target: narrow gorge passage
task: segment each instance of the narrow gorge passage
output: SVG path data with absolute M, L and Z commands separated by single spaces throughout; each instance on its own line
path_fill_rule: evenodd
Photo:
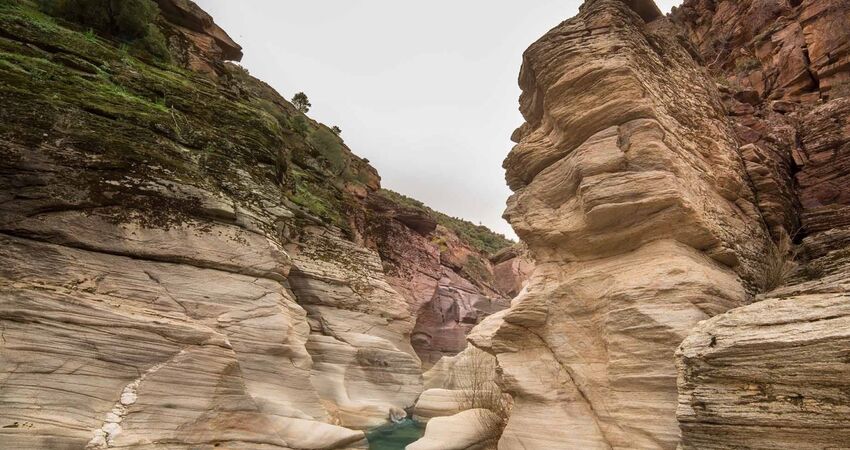
M 781 450 L 850 448 L 850 4 L 845 0 L 685 0 L 666 14 L 651 0 L 589 0 L 579 3 L 462 3 L 337 2 L 313 4 L 168 0 L 0 0 L 0 450 L 106 449 L 363 450 Z M 410 190 L 448 207 L 451 215 L 401 193 Z M 502 222 L 492 222 L 491 197 L 506 205 Z M 512 116 L 516 78 L 520 118 Z M 271 86 L 292 91 L 290 101 Z M 504 167 L 490 166 L 494 151 Z

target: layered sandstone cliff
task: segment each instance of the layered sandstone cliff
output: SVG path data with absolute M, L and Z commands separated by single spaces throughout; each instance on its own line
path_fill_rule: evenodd
M 296 448 L 301 449 L 364 448 L 364 429 L 388 421 L 389 415 L 413 404 L 422 389 L 421 361 L 410 341 L 415 326 L 436 335 L 442 327 L 466 331 L 451 320 L 417 323 L 423 304 L 437 297 L 446 309 L 463 307 L 466 297 L 447 297 L 442 290 L 458 287 L 482 313 L 456 320 L 470 327 L 504 302 L 505 295 L 482 280 L 493 273 L 486 253 L 449 230 L 405 214 L 405 207 L 381 196 L 379 176 L 367 162 L 353 154 L 329 128 L 306 117 L 266 85 L 224 60 L 240 57 L 239 47 L 190 1 L 159 1 L 162 13 L 157 22 L 167 36 L 172 56 L 170 63 L 118 43 L 110 35 L 95 36 L 76 24 L 41 13 L 31 1 L 0 3 L 0 241 L 0 448 Z M 472 259 L 480 262 L 478 277 L 464 270 Z M 448 355 L 461 349 L 436 345 L 437 352 Z M 442 249 L 436 239 L 453 240 L 452 249 Z
M 847 109 L 841 95 L 849 40 L 828 31 L 831 23 L 847 23 L 847 7 L 840 2 L 735 2 L 691 1 L 665 19 L 650 1 L 591 0 L 582 5 L 579 15 L 551 30 L 525 52 L 520 77 L 520 108 L 527 121 L 513 135 L 518 144 L 505 161 L 508 182 L 515 192 L 504 215 L 538 259 L 528 287 L 507 310 L 487 320 L 470 336 L 472 344 L 496 355 L 500 384 L 515 402 L 498 448 L 822 448 L 848 445 L 846 383 L 850 370 L 843 360 L 847 348 L 846 185 Z

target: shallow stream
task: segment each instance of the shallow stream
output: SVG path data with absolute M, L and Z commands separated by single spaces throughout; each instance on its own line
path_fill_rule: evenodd
M 407 445 L 419 439 L 424 433 L 425 425 L 407 418 L 401 421 L 402 422 L 389 424 L 373 429 L 367 432 L 367 438 L 370 450 L 404 450 Z

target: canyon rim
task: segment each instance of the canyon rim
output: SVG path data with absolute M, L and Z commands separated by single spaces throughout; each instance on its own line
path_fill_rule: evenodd
M 513 192 L 504 213 L 520 243 L 381 187 L 378 171 L 346 146 L 339 129 L 310 119 L 306 98 L 289 101 L 238 65 L 243 48 L 191 0 L 0 0 L 0 449 L 375 449 L 375 433 L 410 433 L 408 450 L 621 449 L 850 449 L 850 3 L 845 0 L 687 0 L 665 16 L 651 0 L 587 0 L 574 16 L 545 33 L 522 54 L 519 107 L 525 121 L 511 136 L 516 144 L 504 160 L 505 180 Z

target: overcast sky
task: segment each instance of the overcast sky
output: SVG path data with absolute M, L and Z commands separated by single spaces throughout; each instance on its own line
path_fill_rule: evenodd
M 355 153 L 370 160 L 382 177 L 382 185 L 417 199 L 442 212 L 485 225 L 512 238 L 516 237 L 501 215 L 510 192 L 505 183 L 501 163 L 513 145 L 508 137 L 522 122 L 517 101 L 520 91 L 516 84 L 523 50 L 547 31 L 578 12 L 579 0 L 298 0 L 196 0 L 244 49 L 243 65 L 256 77 L 266 81 L 288 99 L 296 92 L 305 91 L 313 106 L 308 115 L 330 126 L 340 126 L 344 140 Z M 680 1 L 666 0 L 659 4 L 665 12 Z

